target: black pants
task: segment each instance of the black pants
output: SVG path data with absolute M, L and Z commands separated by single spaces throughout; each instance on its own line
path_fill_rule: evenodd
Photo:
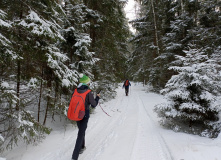
M 125 86 L 125 90 L 126 96 L 128 96 L 129 88 L 130 87 Z
M 72 159 L 76 160 L 78 159 L 80 150 L 85 147 L 85 133 L 87 126 L 88 120 L 90 119 L 86 118 L 84 118 L 80 121 L 77 121 L 77 125 L 79 130 L 78 129 L 78 134 L 75 146 L 75 148 L 72 155 Z

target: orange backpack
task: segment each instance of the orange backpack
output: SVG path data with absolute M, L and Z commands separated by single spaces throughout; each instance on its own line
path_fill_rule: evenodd
M 129 86 L 129 80 L 126 80 L 125 85 L 125 86 Z
M 69 106 L 67 114 L 67 116 L 70 120 L 79 121 L 83 119 L 85 114 L 85 101 L 86 95 L 92 90 L 87 90 L 87 91 L 83 93 L 79 93 L 78 94 L 77 89 L 75 89 L 74 94 L 72 96 Z

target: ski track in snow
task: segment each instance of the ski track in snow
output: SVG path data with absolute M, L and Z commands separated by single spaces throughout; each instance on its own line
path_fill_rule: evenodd
M 140 118 L 140 120 L 138 123 L 139 128 L 138 129 L 137 139 L 134 151 L 134 155 L 131 158 L 131 160 L 135 160 L 138 155 L 139 155 L 138 159 L 141 160 L 151 159 L 156 160 L 173 160 L 173 159 L 169 150 L 168 149 L 167 145 L 164 140 L 160 133 L 158 132 L 156 127 L 154 126 L 154 122 L 151 117 L 148 111 L 147 107 L 143 101 L 139 96 L 135 97 L 139 99 L 140 113 L 139 115 L 143 117 L 144 118 Z M 146 147 L 144 148 L 140 148 L 139 146 Z M 139 149 L 141 152 L 140 154 L 136 154 L 139 153 Z
M 112 116 L 110 117 L 103 113 L 99 105 L 97 107 L 94 114 L 91 115 L 86 132 L 86 145 L 87 149 L 79 156 L 79 160 L 173 160 L 171 153 L 168 148 L 167 145 L 156 126 L 156 122 L 152 120 L 151 116 L 152 111 L 148 110 L 148 105 L 155 105 L 152 101 L 156 103 L 158 100 L 151 100 L 156 96 L 149 96 L 143 91 L 141 86 L 134 86 L 128 96 L 125 96 L 124 89 L 118 89 L 118 93 L 117 98 L 101 105 L 106 112 Z M 37 146 L 27 147 L 25 152 L 18 157 L 10 157 L 8 154 L 7 160 L 59 160 L 71 160 L 71 156 L 74 148 L 77 134 L 77 127 L 73 127 L 64 132 L 60 131 L 53 132 L 55 134 L 50 135 L 41 143 Z M 39 157 L 32 157 L 37 153 L 39 153 Z
M 81 156 L 80 154 L 79 160 L 173 160 L 170 152 L 163 138 L 154 125 L 154 122 L 149 115 L 148 110 L 148 103 L 146 106 L 142 99 L 145 98 L 145 102 L 147 101 L 148 97 L 144 91 L 141 91 L 141 88 L 136 88 L 127 98 L 124 94 L 124 90 L 118 93 L 118 97 L 114 100 L 107 106 L 103 109 L 108 109 L 112 117 L 108 117 L 103 114 L 101 119 L 96 118 L 94 117 L 90 119 L 89 123 L 90 127 L 88 127 L 86 135 L 87 150 Z M 141 96 L 144 94 L 145 96 Z

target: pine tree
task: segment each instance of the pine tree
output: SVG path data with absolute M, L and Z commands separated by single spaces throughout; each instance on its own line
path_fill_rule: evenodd
M 0 9 L 0 54 L 0 67 L 1 65 L 0 72 L 0 113 L 1 111 L 0 120 L 0 124 L 1 128 L 0 133 L 0 146 L 3 146 L 6 140 L 6 138 L 4 135 L 3 129 L 5 120 L 8 119 L 7 113 L 9 108 L 13 108 L 11 106 L 15 103 L 17 98 L 15 93 L 12 88 L 7 81 L 9 76 L 10 76 L 10 73 L 7 72 L 8 68 L 7 67 L 10 62 L 13 58 L 13 56 L 14 56 L 10 46 L 11 44 L 10 40 L 5 37 L 4 34 L 7 33 L 8 29 L 12 27 L 11 26 L 8 22 L 5 21 L 6 19 L 7 14 L 3 11 Z M 1 147 L 0 148 L 0 152 L 4 151 L 3 150 L 3 147 Z
M 218 136 L 218 135 L 221 130 L 221 124 L 219 121 L 219 112 L 220 104 L 217 102 L 221 94 L 220 73 L 221 66 L 220 63 L 220 54 L 215 54 L 210 58 L 202 49 L 191 49 L 184 51 L 186 54 L 186 56 L 177 56 L 177 63 L 181 65 L 180 67 L 178 66 L 171 67 L 169 68 L 179 73 L 173 76 L 167 83 L 165 88 L 160 92 L 165 95 L 168 101 L 167 103 L 157 105 L 155 110 L 162 119 L 161 124 L 176 131 L 181 131 L 189 133 L 196 134 L 213 138 Z M 191 46 L 192 48 L 196 48 L 196 46 Z
M 174 55 L 182 55 L 184 54 L 182 50 L 187 48 L 189 42 L 191 42 L 192 36 L 188 34 L 188 30 L 195 27 L 198 21 L 197 18 L 200 7 L 200 2 L 196 1 L 177 1 L 173 0 L 163 1 L 165 0 L 151 1 L 144 0 L 139 2 L 141 3 L 140 11 L 140 18 L 136 19 L 132 21 L 133 26 L 136 28 L 137 34 L 131 41 L 134 42 L 135 48 L 134 52 L 132 56 L 132 63 L 135 64 L 143 58 L 141 68 L 138 67 L 133 69 L 133 74 L 143 78 L 150 83 L 155 89 L 157 91 L 163 88 L 168 80 L 169 80 L 174 73 L 168 69 L 174 59 Z
M 171 21 L 173 17 L 173 13 L 170 12 L 171 6 L 172 1 L 149 1 L 145 0 L 140 2 L 140 7 L 139 18 L 132 21 L 131 22 L 134 28 L 136 28 L 137 33 L 134 38 L 131 39 L 135 46 L 135 49 L 131 59 L 132 64 L 135 64 L 132 72 L 135 77 L 137 74 L 139 80 L 146 81 L 153 85 L 157 89 L 161 88 L 166 80 L 164 74 L 166 69 L 162 67 L 164 67 L 162 61 L 164 57 L 162 54 L 164 49 L 163 42 L 163 35 L 167 32 Z
M 99 1 L 83 1 L 72 1 L 66 0 L 58 4 L 56 0 L 25 1 L 4 0 L 0 2 L 0 25 L 1 29 L 0 36 L 1 55 L 0 60 L 1 64 L 0 81 L 1 129 L 0 141 L 2 148 L 11 147 L 21 139 L 25 140 L 26 144 L 34 143 L 43 138 L 45 133 L 49 134 L 50 130 L 47 126 L 47 120 L 50 116 L 54 121 L 56 115 L 65 116 L 65 109 L 69 102 L 67 98 L 73 89 L 77 84 L 78 74 L 83 72 L 96 81 L 92 87 L 96 89 L 97 83 L 101 83 L 109 91 L 105 92 L 112 96 L 114 86 L 109 84 L 123 77 L 127 51 L 127 40 L 129 31 L 123 10 L 123 2 L 117 1 L 104 1 L 104 4 Z M 95 66 L 99 58 L 102 62 Z M 97 78 L 99 76 L 104 76 L 101 78 Z
M 123 9 L 125 2 L 108 0 L 104 0 L 100 1 L 96 0 L 85 0 L 84 3 L 91 9 L 98 12 L 101 18 L 97 24 L 95 21 L 91 21 L 90 31 L 90 35 L 92 39 L 92 43 L 91 45 L 92 49 L 96 54 L 96 55 L 100 60 L 97 65 L 93 67 L 93 71 L 95 78 L 96 86 L 101 86 L 105 97 L 111 98 L 115 96 L 114 91 L 115 87 L 113 84 L 118 81 L 118 82 L 124 78 L 126 70 L 126 66 L 125 63 L 127 59 L 128 52 L 127 47 L 127 41 L 130 34 L 129 30 Z
M 16 57 L 13 53 L 12 49 L 11 48 L 11 43 L 9 39 L 8 39 L 6 35 L 9 33 L 10 29 L 12 26 L 6 21 L 5 21 L 7 14 L 3 11 L 0 8 L 0 30 L 1 28 L 0 37 L 0 54 L 1 52 L 0 59 L 0 65 L 1 63 L 0 74 L 0 75 L 2 79 L 4 74 L 6 77 L 7 71 L 7 66 L 9 65 L 10 61 Z
M 69 58 L 61 52 L 57 45 L 59 41 L 63 41 L 64 40 L 60 33 L 59 16 L 58 14 L 62 14 L 59 5 L 53 1 L 17 1 L 13 2 L 6 0 L 1 1 L 1 9 L 5 10 L 9 10 L 7 20 L 10 21 L 11 27 L 11 33 L 6 35 L 6 38 L 10 37 L 10 43 L 11 51 L 8 53 L 13 54 L 12 61 L 5 67 L 9 72 L 5 75 L 1 76 L 7 81 L 1 81 L 1 97 L 9 96 L 11 100 L 7 98 L 1 99 L 3 112 L 1 112 L 1 125 L 5 126 L 1 128 L 2 138 L 5 140 L 3 145 L 7 148 L 14 145 L 20 139 L 24 139 L 26 143 L 33 143 L 44 137 L 44 133 L 50 133 L 50 129 L 41 124 L 46 124 L 46 119 L 50 108 L 55 103 L 56 97 L 53 100 L 53 93 L 56 93 L 57 88 L 67 87 L 74 84 L 75 81 L 73 72 L 64 64 Z M 36 121 L 37 113 L 43 110 L 40 106 L 42 99 L 45 99 L 46 106 L 44 119 L 38 115 L 38 119 Z M 39 94 L 39 102 L 36 102 L 34 96 L 38 97 Z M 35 110 L 33 106 L 38 104 L 38 111 Z M 38 90 L 41 92 L 38 94 Z
M 64 24 L 64 28 L 62 32 L 66 40 L 62 45 L 63 50 L 68 53 L 69 59 L 69 64 L 72 70 L 74 70 L 78 75 L 78 71 L 80 73 L 84 73 L 93 78 L 93 74 L 91 69 L 94 64 L 99 60 L 93 56 L 95 53 L 90 51 L 91 39 L 90 35 L 89 35 L 88 31 L 91 25 L 89 16 L 90 17 L 95 20 L 96 20 L 100 18 L 99 14 L 89 8 L 83 4 L 74 4 L 74 3 L 70 1 L 66 1 L 65 4 L 65 11 L 67 15 L 67 18 Z
M 162 38 L 163 49 L 161 55 L 156 58 L 154 62 L 154 66 L 152 70 L 153 75 L 152 73 L 150 80 L 151 84 L 154 84 L 151 82 L 158 82 L 159 90 L 160 88 L 162 89 L 166 83 L 171 77 L 174 73 L 173 71 L 168 70 L 168 68 L 174 60 L 175 56 L 178 55 L 184 55 L 183 50 L 187 48 L 187 44 L 191 41 L 192 36 L 188 34 L 188 30 L 189 30 L 197 25 L 194 23 L 195 19 L 195 13 L 197 13 L 199 8 L 197 6 L 199 5 L 198 2 L 182 1 L 170 1 L 168 4 L 167 13 L 168 17 L 164 19 L 170 21 L 167 24 L 167 28 L 166 28 Z M 153 86 L 157 87 L 156 86 L 155 83 Z
M 153 40 L 152 35 L 152 29 L 153 23 L 150 16 L 147 16 L 148 13 L 150 13 L 150 6 L 147 5 L 147 1 L 142 1 L 142 4 L 140 0 L 140 8 L 139 15 L 137 16 L 141 17 L 132 21 L 131 20 L 132 25 L 136 30 L 137 33 L 131 40 L 135 47 L 131 57 L 129 61 L 130 61 L 132 67 L 131 68 L 132 75 L 131 75 L 134 79 L 135 80 L 144 81 L 145 79 L 148 80 L 147 74 L 148 76 L 149 74 L 149 69 L 152 65 L 152 63 L 150 63 L 153 58 L 153 53 L 152 55 L 150 47 L 151 48 Z

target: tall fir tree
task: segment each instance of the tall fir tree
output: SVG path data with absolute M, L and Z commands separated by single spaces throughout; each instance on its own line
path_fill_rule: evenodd
M 84 73 L 93 78 L 93 74 L 91 69 L 92 67 L 99 59 L 95 58 L 94 55 L 95 53 L 90 51 L 91 47 L 90 47 L 92 39 L 91 38 L 89 33 L 89 29 L 92 24 L 90 23 L 91 19 L 99 21 L 100 19 L 100 15 L 94 11 L 90 9 L 82 3 L 80 4 L 76 4 L 70 1 L 65 1 L 64 9 L 66 13 L 67 17 L 64 23 L 64 28 L 62 32 L 66 41 L 62 43 L 61 47 L 62 47 L 63 51 L 67 53 L 69 58 L 69 64 L 71 69 L 77 71 L 75 72 Z
M 84 3 L 91 9 L 98 12 L 102 16 L 102 21 L 96 24 L 94 21 L 91 21 L 92 24 L 90 28 L 90 35 L 92 39 L 92 43 L 91 45 L 92 49 L 96 54 L 96 55 L 100 60 L 97 65 L 93 67 L 93 72 L 95 76 L 96 85 L 100 87 L 103 91 L 105 97 L 111 98 L 115 96 L 113 93 L 115 89 L 114 83 L 120 81 L 125 78 L 126 68 L 125 61 L 126 63 L 128 53 L 127 44 L 128 38 L 130 35 L 129 29 L 123 8 L 125 4 L 125 2 L 117 0 L 104 0 L 100 1 L 96 0 L 85 0 Z
M 221 132 L 221 126 L 219 118 L 220 110 L 220 106 L 218 102 L 220 99 L 220 44 L 220 8 L 219 10 L 220 2 L 207 0 L 209 1 L 190 1 L 187 6 L 182 5 L 183 10 L 188 9 L 189 8 L 188 12 L 184 12 L 184 13 L 192 16 L 190 17 L 185 26 L 192 24 L 194 25 L 189 25 L 189 29 L 185 31 L 186 38 L 183 40 L 179 40 L 178 42 L 184 42 L 185 39 L 186 44 L 182 45 L 173 45 L 176 47 L 169 47 L 172 49 L 182 46 L 186 48 L 189 47 L 189 50 L 183 50 L 182 54 L 185 53 L 184 57 L 178 57 L 181 63 L 177 64 L 178 66 L 172 68 L 179 75 L 174 75 L 167 83 L 166 88 L 162 91 L 168 99 L 168 103 L 158 105 L 156 110 L 161 118 L 162 116 L 162 124 L 174 130 L 186 132 L 214 138 Z M 195 13 L 192 8 L 198 10 Z M 173 28 L 181 28 L 175 26 Z
M 139 17 L 131 22 L 137 33 L 132 40 L 135 46 L 135 48 L 130 60 L 132 64 L 138 64 L 137 61 L 139 61 L 139 65 L 134 65 L 134 69 L 132 69 L 133 77 L 137 77 L 139 81 L 146 81 L 152 84 L 156 88 L 162 87 L 162 84 L 165 79 L 163 75 L 163 71 L 162 62 L 159 61 L 159 57 L 161 57 L 164 49 L 162 39 L 163 35 L 167 32 L 170 22 L 172 15 L 169 11 L 171 7 L 170 5 L 171 1 L 152 1 L 142 0 L 144 1 L 139 1 L 140 3 Z M 143 65 L 140 65 L 140 61 L 141 63 Z
M 6 147 L 13 146 L 19 139 L 23 139 L 28 143 L 33 143 L 44 137 L 44 133 L 49 133 L 51 130 L 44 126 L 45 123 L 48 116 L 48 112 L 53 103 L 56 99 L 56 96 L 53 100 L 53 90 L 59 87 L 72 85 L 74 81 L 74 73 L 63 63 L 69 58 L 64 54 L 62 54 L 56 44 L 60 41 L 64 40 L 60 33 L 59 19 L 57 18 L 58 14 L 62 14 L 59 5 L 54 1 L 14 1 L 14 3 L 11 1 L 3 0 L 0 5 L 2 10 L 8 11 L 8 21 L 10 21 L 11 27 L 10 33 L 6 36 L 10 41 L 11 53 L 14 54 L 12 61 L 6 65 L 9 71 L 8 75 L 3 77 L 3 78 L 8 80 L 4 82 L 3 89 L 7 86 L 11 91 L 13 97 L 11 102 L 4 101 L 2 104 L 5 108 L 5 112 L 1 112 L 1 117 L 3 121 L 1 129 L 2 136 L 5 140 L 3 145 Z M 37 113 L 41 113 L 43 109 L 45 112 L 44 118 L 41 117 L 41 122 Z M 40 108 L 41 100 L 44 99 L 46 104 L 44 108 Z M 8 95 L 8 93 L 1 89 L 2 95 Z M 38 111 L 35 110 L 35 105 L 38 105 Z M 37 102 L 34 96 L 39 97 Z
M 134 69 L 134 73 L 143 78 L 139 80 L 145 79 L 147 81 L 158 91 L 163 88 L 166 83 L 174 73 L 168 69 L 176 54 L 183 55 L 182 50 L 187 47 L 188 42 L 192 39 L 187 34 L 188 30 L 196 25 L 195 20 L 196 14 L 199 9 L 199 3 L 196 1 L 179 1 L 171 0 L 165 1 L 161 0 L 157 1 L 149 0 L 150 1 L 144 0 L 145 1 L 140 1 L 141 5 L 140 10 L 141 14 L 139 18 L 132 21 L 133 26 L 136 28 L 137 34 L 132 41 L 135 45 L 135 49 L 132 58 L 133 65 L 137 62 L 135 56 L 138 60 L 143 59 L 140 70 L 139 67 Z M 139 72 L 136 71 L 143 71 Z
M 25 140 L 27 144 L 32 143 L 36 143 L 52 130 L 47 127 L 48 117 L 55 121 L 57 114 L 64 119 L 66 107 L 68 105 L 70 94 L 77 85 L 78 74 L 83 72 L 91 77 L 95 82 L 92 89 L 97 87 L 97 84 L 101 84 L 106 90 L 104 97 L 111 97 L 115 87 L 113 83 L 118 81 L 124 77 L 126 56 L 128 54 L 127 47 L 127 39 L 129 35 L 129 28 L 123 10 L 124 2 L 120 1 L 89 1 L 76 1 L 68 0 L 60 1 L 54 0 L 26 1 L 4 0 L 0 2 L 0 40 L 1 52 L 0 61 L 1 65 L 0 80 L 0 99 L 1 111 L 0 115 L 1 123 L 0 138 L 1 148 L 11 147 L 21 139 Z

